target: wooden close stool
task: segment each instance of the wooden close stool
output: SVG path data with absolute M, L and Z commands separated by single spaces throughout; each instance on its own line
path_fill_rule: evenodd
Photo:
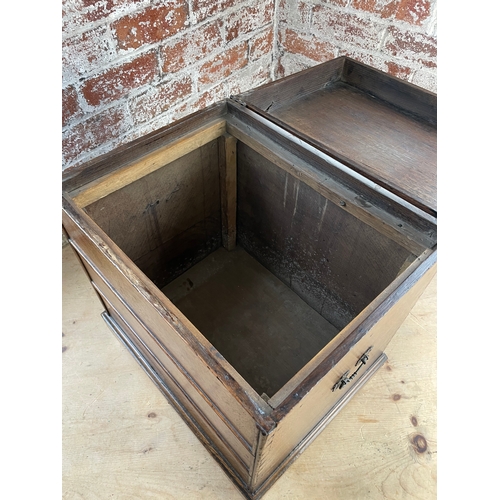
M 120 148 L 63 175 L 63 226 L 103 304 L 103 317 L 240 490 L 250 499 L 258 499 L 387 359 L 382 352 L 436 272 L 436 95 L 347 58 L 342 57 L 221 102 Z

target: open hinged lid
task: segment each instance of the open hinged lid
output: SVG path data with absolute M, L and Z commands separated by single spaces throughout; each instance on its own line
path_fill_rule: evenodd
M 337 160 L 381 186 L 435 217 L 437 213 L 436 193 L 437 189 L 437 98 L 435 94 L 345 57 L 340 57 L 290 76 L 243 93 L 233 99 Z

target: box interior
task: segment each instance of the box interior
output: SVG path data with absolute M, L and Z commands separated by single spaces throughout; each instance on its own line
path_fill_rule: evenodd
M 230 251 L 223 247 L 219 153 L 220 141 L 214 140 L 167 165 L 86 206 L 85 211 L 185 315 L 259 394 L 270 398 L 324 347 L 416 258 L 412 253 L 330 201 L 244 144 L 237 143 L 237 205 L 236 248 Z

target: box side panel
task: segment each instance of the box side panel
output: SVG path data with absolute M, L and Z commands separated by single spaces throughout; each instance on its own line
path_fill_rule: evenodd
M 214 447 L 213 441 L 199 425 L 197 421 L 186 409 L 185 404 L 186 400 L 181 395 L 180 400 L 176 395 L 158 374 L 148 360 L 137 349 L 134 344 L 130 339 L 132 332 L 128 328 L 127 324 L 112 316 L 107 312 L 103 312 L 102 316 L 105 322 L 112 331 L 124 345 L 169 402 L 211 455 L 221 466 L 228 476 L 241 491 L 244 495 L 248 494 L 247 482 L 243 480 L 238 472 L 233 468 L 224 455 L 221 455 L 219 449 Z
M 275 165 L 245 144 L 238 143 L 238 242 L 254 257 L 284 282 L 306 302 L 338 328 L 342 328 L 386 287 L 395 278 L 410 252 L 336 205 L 306 184 Z
M 325 418 L 333 407 L 338 404 L 352 382 L 362 376 L 382 354 L 384 349 L 396 332 L 436 272 L 435 260 L 421 265 L 426 267 L 424 272 L 419 268 L 387 300 L 383 308 L 384 312 L 371 315 L 366 324 L 360 326 L 359 339 L 339 362 L 335 364 L 326 360 L 311 376 L 312 381 L 304 381 L 311 389 L 305 394 L 300 394 L 300 390 L 291 394 L 274 413 L 277 423 L 275 430 L 269 435 L 255 471 L 255 484 L 257 488 L 267 488 L 279 475 L 310 441 L 308 436 Z M 364 364 L 360 361 L 365 354 L 368 358 Z M 349 382 L 341 382 L 347 380 L 356 372 Z M 294 401 L 298 396 L 301 401 Z
M 193 394 L 189 394 L 185 386 L 181 385 L 183 381 L 181 377 L 176 378 L 159 363 L 156 357 L 147 350 L 139 351 L 151 366 L 161 381 L 165 383 L 171 393 L 179 403 L 181 407 L 177 409 L 183 417 L 195 421 L 199 431 L 203 433 L 206 440 L 210 446 L 210 451 L 218 456 L 219 460 L 226 462 L 225 467 L 242 485 L 246 486 L 249 475 L 249 466 L 239 457 L 219 430 L 213 423 L 213 415 L 208 414 L 194 402 Z M 122 331 L 134 346 L 140 345 L 140 341 L 134 330 L 116 309 L 104 299 L 109 311 L 109 315 L 119 326 Z
M 240 437 L 238 431 L 232 427 L 232 423 L 223 414 L 217 415 L 217 409 L 210 405 L 210 400 L 185 371 L 173 354 L 166 349 L 162 349 L 156 342 L 154 336 L 145 328 L 123 300 L 92 265 L 83 256 L 83 261 L 95 288 L 104 301 L 110 314 L 121 326 L 125 325 L 125 330 L 135 346 L 140 346 L 140 350 L 162 379 L 172 381 L 168 385 L 177 397 L 185 401 L 184 405 L 191 414 L 200 422 L 207 433 L 220 449 L 224 450 L 224 455 L 233 457 L 230 462 L 242 476 L 248 475 L 249 469 L 253 461 L 253 456 L 244 439 Z
M 129 184 L 84 208 L 91 217 L 144 273 L 160 288 L 215 250 L 221 245 L 221 218 L 219 182 L 218 143 L 214 140 L 167 165 Z
M 228 422 L 227 431 L 235 435 L 245 448 L 252 454 L 256 435 L 256 425 L 253 416 L 241 406 L 239 402 L 202 358 L 175 329 L 172 325 L 136 287 L 130 277 L 125 274 L 117 267 L 101 244 L 92 240 L 67 213 L 63 211 L 63 222 L 74 247 L 84 255 L 84 259 L 91 264 L 112 287 L 114 292 L 132 313 L 155 343 L 157 352 L 166 356 L 170 355 L 177 361 L 177 366 L 185 375 L 189 382 L 220 418 L 222 422 Z M 177 318 L 173 314 L 170 320 L 180 328 Z M 144 351 L 144 347 L 138 344 L 137 349 Z

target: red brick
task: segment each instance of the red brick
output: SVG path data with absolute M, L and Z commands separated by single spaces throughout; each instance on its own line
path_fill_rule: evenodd
M 113 101 L 122 97 L 132 90 L 140 87 L 152 81 L 157 73 L 156 53 L 151 52 L 140 56 L 132 61 L 113 68 L 97 76 L 86 81 L 82 88 L 82 92 L 86 100 L 90 105 L 95 106 Z
M 93 22 L 105 18 L 118 11 L 119 8 L 130 10 L 132 8 L 138 9 L 141 3 L 145 5 L 149 3 L 148 0 L 97 0 L 85 0 L 84 2 L 89 8 L 85 15 L 87 21 Z
M 412 24 L 417 25 L 421 25 L 425 19 L 429 18 L 430 12 L 430 0 L 401 0 L 400 2 L 395 16 L 397 20 L 405 21 Z
M 279 57 L 276 78 L 282 78 L 291 74 L 296 73 L 305 69 L 311 67 L 311 64 L 306 64 L 301 58 L 300 60 L 292 55 L 285 52 L 280 58 Z
M 136 14 L 124 17 L 112 24 L 112 28 L 115 32 L 119 48 L 124 49 L 134 49 L 146 44 L 158 42 L 182 30 L 187 25 L 188 10 L 186 2 L 180 0 L 170 2 L 166 5 L 148 8 Z
M 129 101 L 129 106 L 134 122 L 139 123 L 149 121 L 166 111 L 181 100 L 187 97 L 192 93 L 193 87 L 192 80 L 186 76 L 182 78 L 163 83 L 145 94 L 134 98 Z
M 376 12 L 377 6 L 377 0 L 352 0 L 352 7 L 358 10 L 363 10 L 369 12 Z
M 94 149 L 116 138 L 125 132 L 128 128 L 124 111 L 121 107 L 109 109 L 99 114 L 94 116 L 70 129 L 63 138 L 62 145 L 63 158 L 66 164 L 74 161 L 81 155 Z
M 437 67 L 437 63 L 433 60 L 425 60 L 419 59 L 418 62 L 424 67 L 431 68 L 435 68 Z
M 406 80 L 407 80 L 411 73 L 411 69 L 407 67 L 403 66 L 400 65 L 393 62 L 386 62 L 387 68 L 387 72 L 393 76 Z
M 204 84 L 217 83 L 231 75 L 232 72 L 242 68 L 247 65 L 248 61 L 247 54 L 247 41 L 228 50 L 217 56 L 212 60 L 205 63 L 200 69 L 200 83 Z
M 417 61 L 424 61 L 428 64 L 434 63 L 437 55 L 437 43 L 435 37 L 430 36 L 423 34 L 410 31 L 404 31 L 394 26 L 388 27 L 388 37 L 385 44 L 385 50 L 389 52 L 392 56 L 398 57 L 402 57 L 406 59 Z
M 397 11 L 400 5 L 400 0 L 378 0 L 378 7 L 376 11 L 382 18 L 387 19 L 393 17 Z
M 415 25 L 421 25 L 425 19 L 429 18 L 430 12 L 430 0 L 352 0 L 352 7 L 358 10 L 361 10 L 377 14 L 384 19 L 393 17 L 398 20 L 405 21 Z
M 107 0 L 99 2 L 92 1 L 88 2 L 90 8 L 82 16 L 86 22 L 93 22 L 98 21 L 107 17 L 115 11 L 117 6 L 126 2 L 126 0 L 117 1 Z
M 200 22 L 209 17 L 220 13 L 236 4 L 236 0 L 193 0 L 192 11 L 196 19 L 196 21 Z
M 226 24 L 226 40 L 229 42 L 242 35 L 247 34 L 257 29 L 261 28 L 265 25 L 273 21 L 274 3 L 268 0 L 265 0 L 265 5 L 260 4 L 256 6 L 250 6 L 239 10 L 230 15 Z
M 223 41 L 221 33 L 221 21 L 216 21 L 194 31 L 187 33 L 180 38 L 165 45 L 161 50 L 161 54 L 163 62 L 162 71 L 165 73 L 174 73 L 205 57 L 222 46 Z
M 106 27 L 99 27 L 64 41 L 62 45 L 62 60 L 63 76 L 66 81 L 74 81 L 83 75 L 103 66 L 111 60 L 113 56 L 105 39 Z
M 326 8 L 322 5 L 315 5 L 313 9 L 312 25 L 320 38 L 328 40 L 332 43 L 337 44 L 349 44 L 359 48 L 370 50 L 378 50 L 381 35 L 383 26 L 377 24 L 372 21 L 360 17 L 354 13 L 348 13 L 344 11 L 334 11 Z
M 272 53 L 274 36 L 274 31 L 272 25 L 262 33 L 258 35 L 256 35 L 254 39 L 250 41 L 250 46 L 249 50 L 250 60 L 253 61 L 268 54 Z
M 192 106 L 193 111 L 203 109 L 208 106 L 218 101 L 223 99 L 225 94 L 224 84 L 222 83 L 201 94 L 197 100 Z
M 78 102 L 77 93 L 74 87 L 68 87 L 62 90 L 62 126 L 67 125 L 70 120 L 78 117 L 82 115 L 82 111 Z
M 392 17 L 397 11 L 399 7 L 401 0 L 352 0 L 352 7 L 356 9 L 368 12 L 377 14 L 384 19 Z
M 87 132 L 83 124 L 78 124 L 65 134 L 63 135 L 62 144 L 62 149 L 63 163 L 67 164 L 72 162 L 84 152 L 90 150 L 93 145 L 91 136 Z
M 285 50 L 293 54 L 300 54 L 318 62 L 324 62 L 335 57 L 335 51 L 333 46 L 329 43 L 313 38 L 309 39 L 291 30 L 286 29 L 282 41 L 282 45 Z
M 116 138 L 128 130 L 129 128 L 123 108 L 113 108 L 97 115 L 88 120 L 90 127 L 90 131 L 96 144 L 100 145 L 110 141 Z
M 292 9 L 289 4 L 289 0 L 285 0 L 280 3 L 281 4 L 277 13 L 279 24 L 292 25 L 294 29 L 300 30 L 304 30 L 309 24 L 312 6 L 311 5 L 302 1 L 298 2 L 295 8 Z
M 276 78 L 283 78 L 286 76 L 286 72 L 285 68 L 282 63 L 282 58 L 280 57 L 278 61 L 276 72 Z

